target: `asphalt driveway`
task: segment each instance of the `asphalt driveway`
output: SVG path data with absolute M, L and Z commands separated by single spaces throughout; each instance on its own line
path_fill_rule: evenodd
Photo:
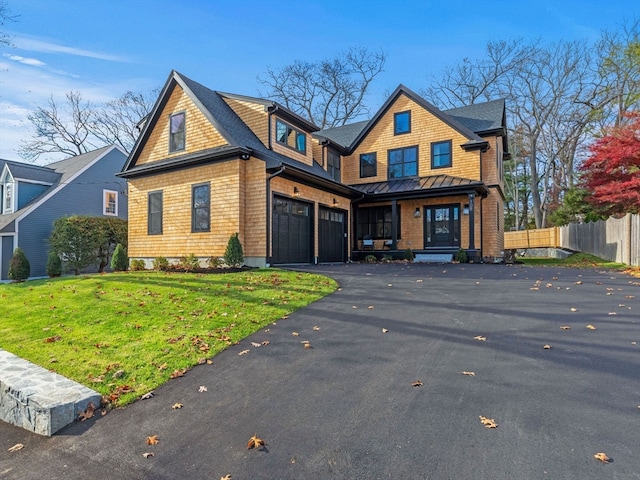
M 340 290 L 241 342 L 214 358 L 213 364 L 200 366 L 157 390 L 154 397 L 66 429 L 51 438 L 43 438 L 6 424 L 0 424 L 0 479 L 218 479 L 230 474 L 232 479 L 453 479 L 457 480 L 570 479 L 640 479 L 640 279 L 605 271 L 493 265 L 351 265 L 308 267 L 339 280 Z M 248 450 L 246 444 L 255 433 L 266 441 L 266 448 Z M 485 428 L 479 416 L 496 420 L 497 428 Z M 613 461 L 604 464 L 593 457 L 604 451 Z M 147 446 L 145 437 L 157 435 L 160 443 Z M 17 443 L 26 445 L 13 454 L 6 450 Z M 178 401 L 184 408 L 171 408 Z

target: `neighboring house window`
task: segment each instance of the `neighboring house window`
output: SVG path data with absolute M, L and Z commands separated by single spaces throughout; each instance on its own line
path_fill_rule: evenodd
M 152 235 L 163 234 L 163 195 L 162 191 L 156 191 L 154 192 L 149 192 L 148 197 L 148 234 Z
M 185 149 L 185 112 L 180 112 L 170 116 L 170 152 L 180 151 Z
M 449 141 L 439 142 L 435 142 L 431 144 L 431 168 L 435 168 L 452 167 L 452 157 L 451 153 L 452 149 L 452 143 L 449 139 Z
M 366 153 L 360 155 L 360 178 L 375 177 L 377 174 L 377 156 L 375 152 L 373 153 Z
M 394 135 L 398 135 L 412 132 L 411 131 L 411 111 L 406 111 L 404 112 L 399 112 L 394 114 Z
M 402 148 L 388 151 L 388 179 L 393 179 L 417 176 L 418 170 L 418 149 L 417 145 L 412 147 Z
M 329 149 L 328 154 L 328 165 L 327 169 L 329 174 L 331 175 L 333 179 L 340 183 L 341 179 L 341 162 L 339 154 Z
M 276 122 L 276 138 L 277 142 L 304 154 L 306 154 L 306 135 L 302 132 L 294 128 L 278 119 Z
M 357 210 L 357 238 L 361 239 L 365 236 L 369 236 L 373 239 L 392 239 L 392 209 L 391 205 L 383 206 L 361 208 Z M 398 234 L 397 238 L 400 238 L 400 204 L 397 208 L 398 219 L 397 220 L 397 228 Z
M 3 202 L 3 206 L 2 213 L 13 213 L 14 193 L 14 187 L 13 183 L 5 183 L 4 186 Z
M 194 185 L 192 188 L 192 232 L 206 232 L 210 231 L 210 186 L 207 182 L 207 184 Z
M 103 214 L 105 215 L 118 216 L 118 193 L 115 191 L 103 190 Z

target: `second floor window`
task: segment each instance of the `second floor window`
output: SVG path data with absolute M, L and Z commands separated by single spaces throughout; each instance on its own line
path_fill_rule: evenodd
M 328 172 L 332 177 L 335 181 L 340 182 L 341 180 L 341 166 L 340 155 L 334 151 L 328 150 L 328 163 L 327 168 Z
M 185 112 L 182 112 L 171 115 L 170 120 L 170 152 L 174 152 L 186 149 L 185 148 Z
M 192 232 L 206 232 L 210 231 L 210 184 L 201 184 L 192 186 Z
M 451 150 L 452 143 L 449 139 L 449 141 L 439 142 L 435 142 L 431 144 L 431 167 L 435 169 L 436 168 L 452 167 L 452 159 Z
M 360 178 L 375 177 L 377 174 L 377 156 L 375 152 L 373 153 L 366 153 L 360 155 Z
M 117 203 L 118 197 L 118 193 L 115 191 L 103 190 L 103 214 L 105 215 L 118 216 L 118 207 Z
M 406 111 L 404 112 L 399 112 L 394 114 L 394 135 L 409 133 L 411 132 L 411 111 Z
M 418 147 L 415 146 L 390 150 L 388 152 L 388 180 L 408 177 L 415 177 L 418 173 Z
M 306 134 L 279 120 L 276 120 L 276 138 L 277 142 L 295 150 L 306 155 Z

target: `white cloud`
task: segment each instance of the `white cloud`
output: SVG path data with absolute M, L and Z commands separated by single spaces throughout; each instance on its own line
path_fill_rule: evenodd
M 4 53 L 3 56 L 8 59 L 14 61 L 27 65 L 36 66 L 44 66 L 47 64 L 46 63 L 34 58 L 27 58 L 17 55 L 12 55 Z
M 65 54 L 109 61 L 120 62 L 124 62 L 129 61 L 124 57 L 106 53 L 98 52 L 57 44 L 57 43 L 24 36 L 14 36 L 12 42 L 16 48 L 27 51 L 34 51 L 44 53 Z

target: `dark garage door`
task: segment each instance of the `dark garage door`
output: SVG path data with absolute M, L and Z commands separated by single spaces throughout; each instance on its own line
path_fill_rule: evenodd
M 346 213 L 341 210 L 332 209 L 324 207 L 320 207 L 319 212 L 319 262 L 344 262 L 346 250 Z
M 275 196 L 273 210 L 272 263 L 312 263 L 312 206 L 305 202 Z

